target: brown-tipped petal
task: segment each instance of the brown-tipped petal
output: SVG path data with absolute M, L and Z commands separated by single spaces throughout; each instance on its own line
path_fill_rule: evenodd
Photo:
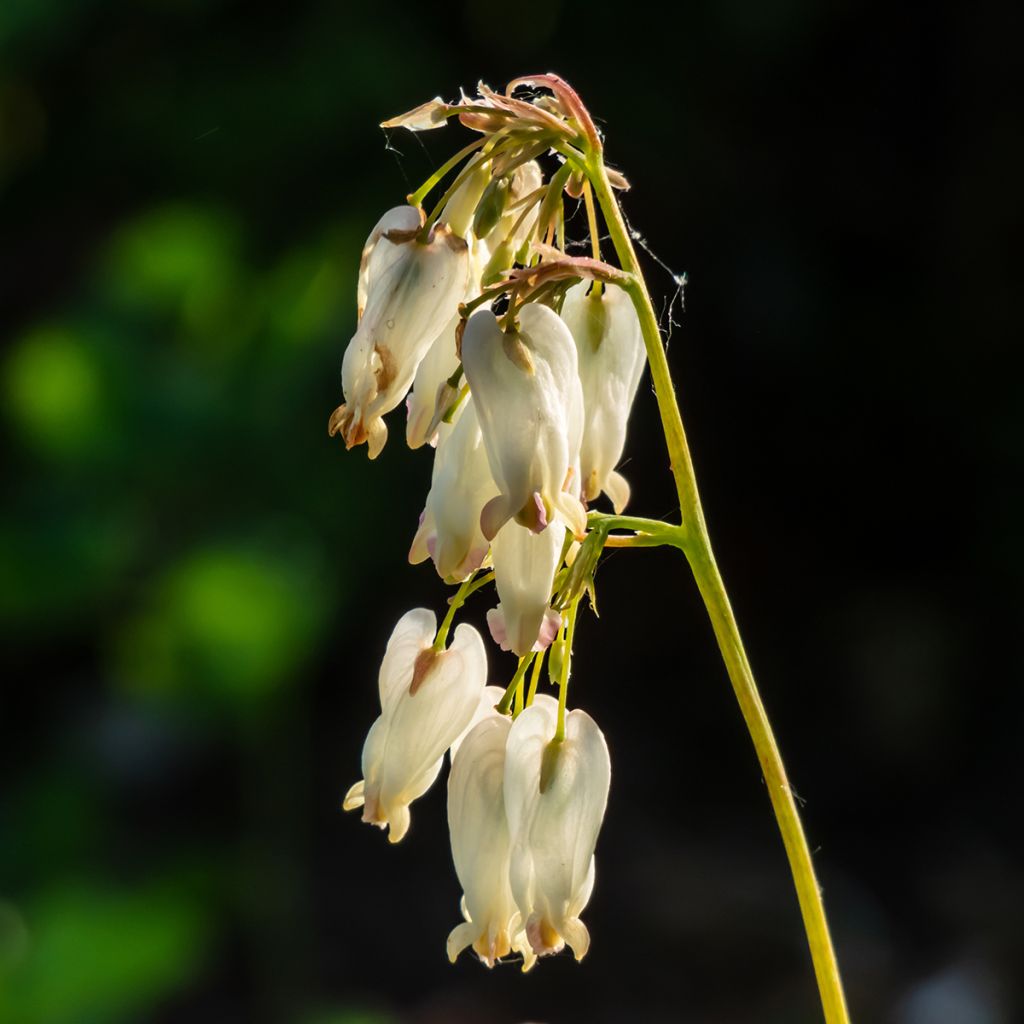
M 381 128 L 404 128 L 411 131 L 421 131 L 434 129 L 443 125 L 453 108 L 439 97 L 418 106 L 403 114 L 380 123 Z
M 613 188 L 622 191 L 629 191 L 631 188 L 631 184 L 624 175 L 620 172 L 611 168 L 606 168 L 606 172 L 608 177 L 609 182 Z

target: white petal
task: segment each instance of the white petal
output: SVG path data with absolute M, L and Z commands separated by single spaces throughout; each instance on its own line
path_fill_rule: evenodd
M 521 656 L 537 648 L 546 647 L 553 638 L 552 624 L 556 630 L 561 619 L 549 608 L 554 575 L 558 568 L 565 534 L 558 520 L 551 527 L 536 535 L 513 521 L 506 523 L 493 540 L 492 551 L 496 587 L 500 603 L 500 617 L 489 614 L 488 621 L 494 638 L 504 650 L 510 650 Z
M 389 233 L 399 238 L 422 228 L 424 214 L 421 209 L 410 206 L 400 206 L 387 211 L 372 229 L 362 250 L 357 285 L 357 317 L 361 319 L 365 308 L 368 291 L 372 281 L 378 280 L 401 253 L 401 248 L 397 241 L 392 241 L 387 237 Z
M 404 613 L 392 631 L 378 675 L 379 695 L 382 709 L 388 711 L 393 704 L 412 683 L 416 659 L 433 644 L 437 629 L 436 617 L 433 611 L 425 608 L 417 608 Z
M 427 431 L 433 419 L 439 390 L 458 368 L 455 333 L 460 319 L 456 314 L 445 326 L 429 348 L 416 370 L 412 389 L 407 400 L 408 412 L 406 435 L 408 446 L 414 450 L 427 443 L 434 443 L 436 436 L 428 436 Z
M 478 723 L 467 735 L 454 760 L 448 786 L 448 811 L 453 860 L 458 878 L 464 890 L 464 901 L 467 923 L 456 927 L 449 939 L 449 958 L 454 960 L 462 949 L 470 944 L 488 966 L 511 952 L 513 936 L 511 925 L 516 909 L 509 883 L 510 842 L 503 797 L 505 750 L 511 719 L 492 713 Z
M 492 538 L 511 517 L 538 533 L 545 528 L 557 509 L 576 530 L 585 526 L 585 516 L 575 496 L 562 490 L 577 477 L 579 447 L 582 434 L 583 400 L 578 374 L 575 342 L 559 317 L 546 307 L 531 302 L 519 312 L 520 331 L 505 336 L 492 312 L 483 308 L 474 313 L 466 326 L 462 348 L 463 364 L 475 401 L 490 468 L 501 495 L 486 507 L 480 521 L 485 536 Z
M 441 578 L 462 580 L 481 565 L 487 554 L 489 545 L 481 530 L 481 511 L 496 492 L 481 434 L 474 401 L 468 398 L 455 425 L 439 444 L 435 453 L 431 484 L 422 521 L 410 554 L 410 561 L 420 561 L 429 553 Z
M 504 695 L 504 689 L 497 686 L 486 686 L 482 692 L 477 709 L 469 723 L 463 732 L 452 744 L 450 748 L 450 755 L 453 761 L 463 740 L 475 726 L 485 719 L 496 716 L 505 717 L 497 712 L 496 706 Z
M 640 325 L 630 297 L 617 286 L 606 284 L 599 295 L 587 294 L 588 283 L 584 282 L 568 290 L 561 313 L 576 342 L 585 409 L 585 421 L 580 457 L 583 494 L 587 500 L 593 500 L 603 491 L 609 495 L 617 511 L 621 511 L 629 497 L 629 485 L 614 470 L 622 455 L 625 443 L 627 421 L 644 368 L 646 357 Z

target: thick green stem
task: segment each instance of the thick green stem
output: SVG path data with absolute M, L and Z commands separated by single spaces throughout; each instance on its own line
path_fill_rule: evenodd
M 633 276 L 627 287 L 640 321 L 681 510 L 680 545 L 687 556 L 706 607 L 740 708 L 756 751 L 791 868 L 827 1024 L 850 1024 L 837 962 L 810 853 L 780 753 L 753 676 L 723 582 L 713 554 L 704 519 L 691 458 L 655 312 L 627 228 L 608 179 L 601 152 L 595 149 L 588 157 L 588 175 L 608 227 L 609 233 L 623 270 Z

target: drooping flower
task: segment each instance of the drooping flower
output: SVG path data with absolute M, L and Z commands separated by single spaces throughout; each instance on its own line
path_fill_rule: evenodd
M 454 757 L 448 783 L 448 815 L 453 859 L 457 875 L 464 892 L 462 903 L 464 921 L 452 930 L 447 943 L 449 959 L 453 962 L 468 945 L 488 967 L 515 949 L 524 956 L 524 971 L 533 965 L 535 957 L 524 933 L 510 886 L 510 838 L 503 797 L 506 742 L 512 722 L 509 718 L 492 710 L 470 730 Z
M 490 309 L 478 309 L 467 322 L 462 344 L 462 362 L 473 395 L 491 471 L 500 493 L 483 508 L 480 525 L 485 537 L 491 540 L 511 518 L 535 532 L 544 530 L 557 510 L 575 533 L 582 534 L 586 527 L 585 511 L 579 501 L 578 460 L 582 429 L 583 405 L 575 344 L 563 321 L 550 308 L 531 302 L 519 311 L 520 330 L 505 334 Z
M 554 576 L 558 568 L 565 536 L 560 520 L 556 517 L 551 527 L 538 534 L 532 533 L 514 521 L 506 522 L 494 539 L 491 547 L 499 605 L 487 613 L 487 622 L 494 640 L 505 651 L 511 650 L 521 657 L 531 651 L 544 649 L 552 642 L 561 622 L 560 615 L 549 606 Z
M 430 428 L 433 423 L 441 390 L 458 367 L 458 357 L 456 349 L 456 331 L 460 318 L 456 315 L 445 326 L 430 347 L 417 368 L 412 387 L 407 400 L 408 414 L 406 430 L 407 445 L 412 449 L 416 449 L 428 443 L 436 445 L 437 431 L 431 432 Z
M 409 560 L 415 565 L 430 556 L 441 578 L 461 581 L 480 566 L 488 553 L 488 542 L 480 529 L 481 510 L 497 492 L 484 448 L 474 400 L 471 396 L 464 402 L 454 426 L 445 426 L 446 435 L 439 443 L 435 453 L 431 484 L 422 518 L 409 553 Z
M 477 712 L 487 673 L 486 654 L 481 636 L 471 625 L 463 623 L 456 628 L 452 644 L 444 651 L 433 650 L 437 619 L 430 610 L 419 608 L 404 614 L 391 634 L 378 677 L 381 712 L 367 735 L 362 754 L 363 779 L 351 787 L 343 802 L 345 811 L 363 806 L 363 821 L 389 829 L 389 840 L 396 844 L 406 834 L 410 820 L 409 805 L 430 787 L 440 770 L 445 752 L 462 734 Z
M 508 736 L 503 793 L 512 843 L 510 883 L 531 947 L 538 956 L 558 952 L 568 943 L 578 961 L 589 949 L 590 936 L 580 917 L 592 893 L 594 874 L 594 849 L 607 804 L 610 781 L 610 759 L 603 735 L 589 714 L 578 709 L 566 714 L 564 741 L 554 742 L 557 720 L 557 703 L 550 697 L 539 697 L 514 720 Z
M 341 433 L 348 448 L 366 442 L 371 460 L 377 456 L 386 442 L 387 428 L 382 417 L 400 403 L 409 389 L 418 365 L 432 342 L 455 313 L 468 285 L 469 260 L 467 243 L 443 224 L 434 227 L 427 240 L 421 242 L 418 230 L 385 230 L 369 248 L 360 277 L 365 289 L 365 303 L 356 333 L 346 349 L 342 367 L 342 385 L 346 402 L 332 413 L 329 425 L 330 434 Z
M 585 416 L 580 458 L 583 497 L 593 501 L 603 491 L 610 497 L 616 512 L 621 512 L 627 503 L 631 492 L 628 483 L 615 469 L 624 449 L 627 421 L 644 369 L 646 357 L 640 324 L 628 293 L 614 285 L 605 285 L 598 294 L 587 291 L 587 282 L 582 282 L 568 291 L 562 309 L 562 317 L 570 329 L 577 346 L 579 371 L 584 397 Z

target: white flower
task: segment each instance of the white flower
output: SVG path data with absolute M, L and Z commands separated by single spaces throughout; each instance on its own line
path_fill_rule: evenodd
M 414 565 L 431 557 L 439 574 L 444 579 L 463 580 L 480 566 L 488 553 L 488 543 L 480 528 L 481 511 L 498 490 L 492 478 L 482 439 L 474 400 L 470 398 L 465 401 L 454 426 L 444 425 L 445 434 L 435 452 L 431 486 L 419 527 L 410 550 L 409 559 Z
M 365 289 L 365 305 L 356 333 L 346 349 L 342 367 L 342 385 L 346 402 L 331 415 L 330 433 L 341 433 L 348 448 L 366 441 L 371 459 L 377 456 L 386 442 L 387 429 L 382 417 L 397 406 L 408 391 L 417 368 L 430 345 L 455 312 L 466 291 L 469 272 L 468 245 L 443 224 L 433 230 L 428 241 L 419 241 L 417 231 L 392 230 L 383 232 L 364 254 L 364 268 L 360 275 Z
M 430 787 L 440 770 L 445 752 L 462 734 L 477 712 L 487 673 L 486 654 L 480 634 L 465 622 L 457 627 L 450 648 L 436 653 L 432 647 L 436 631 L 436 619 L 432 611 L 420 608 L 404 614 L 391 634 L 379 674 L 379 692 L 382 712 L 369 730 L 362 753 L 363 780 L 350 787 L 343 804 L 345 811 L 363 806 L 363 821 L 389 828 L 389 840 L 396 844 L 406 833 L 410 820 L 409 805 Z
M 416 370 L 412 389 L 407 400 L 408 417 L 406 431 L 407 444 L 412 449 L 417 449 L 427 443 L 436 444 L 437 432 L 430 433 L 430 428 L 435 417 L 435 411 L 441 389 L 446 388 L 446 382 L 458 368 L 458 357 L 456 349 L 456 332 L 460 319 L 457 314 L 445 326 L 429 348 Z
M 485 506 L 481 517 L 482 534 L 490 540 L 511 518 L 537 533 L 545 529 L 557 509 L 576 534 L 586 531 L 585 511 L 579 501 L 578 460 L 582 429 L 583 405 L 575 344 L 563 321 L 548 307 L 531 303 L 519 311 L 520 331 L 504 334 L 491 310 L 480 309 L 469 318 L 463 338 L 462 357 L 465 374 L 474 398 L 491 471 L 500 493 Z
M 562 309 L 562 317 L 570 329 L 577 345 L 580 376 L 584 395 L 585 419 L 580 459 L 583 497 L 591 502 L 604 490 L 612 501 L 616 512 L 621 512 L 630 498 L 629 484 L 615 469 L 624 449 L 628 416 L 644 369 L 646 358 L 640 325 L 632 302 L 626 291 L 606 283 L 599 295 L 587 294 L 587 281 L 568 290 Z
M 551 697 L 539 697 L 514 720 L 507 742 L 504 787 L 505 806 L 512 840 L 510 883 L 532 948 L 538 956 L 560 951 L 568 943 L 578 961 L 589 949 L 589 934 L 579 916 L 590 898 L 594 877 L 594 849 L 606 807 L 610 781 L 610 761 L 605 739 L 593 719 L 582 710 L 574 710 L 566 715 L 565 739 L 560 743 L 553 743 L 557 720 L 557 704 Z
M 411 391 L 407 400 L 408 415 L 406 433 L 408 446 L 414 450 L 426 444 L 437 445 L 438 421 L 444 412 L 444 407 L 458 395 L 447 383 L 459 366 L 456 337 L 461 318 L 457 312 L 442 329 L 417 367 Z M 481 275 L 490 255 L 486 243 L 468 233 L 466 237 L 469 253 L 469 280 L 464 301 L 470 301 L 479 294 Z
M 487 613 L 487 621 L 493 638 L 503 650 L 510 650 L 521 656 L 531 651 L 544 649 L 552 642 L 560 624 L 560 615 L 549 607 L 554 575 L 558 568 L 565 535 L 561 522 L 556 518 L 551 527 L 536 535 L 513 521 L 507 522 L 499 531 L 492 544 L 492 554 L 499 605 Z
M 510 839 L 503 798 L 505 749 L 512 720 L 491 710 L 470 731 L 454 755 L 448 783 L 448 815 L 453 859 L 457 875 L 464 891 L 462 906 L 465 921 L 452 930 L 447 943 L 449 959 L 454 962 L 462 950 L 470 945 L 488 968 L 515 949 L 523 954 L 525 971 L 536 960 L 524 933 L 510 886 Z

